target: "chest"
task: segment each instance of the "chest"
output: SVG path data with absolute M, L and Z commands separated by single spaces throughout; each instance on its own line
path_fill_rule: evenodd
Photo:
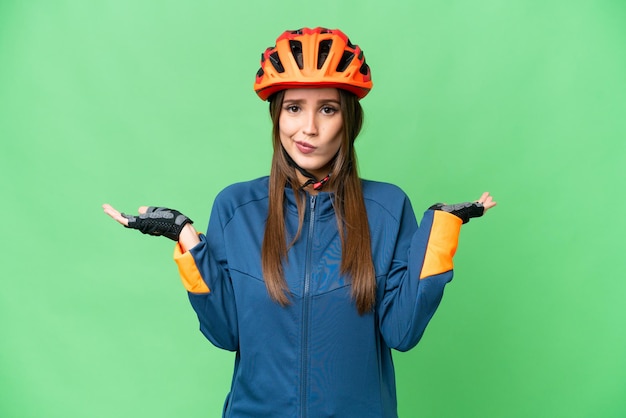
M 307 293 L 313 295 L 329 292 L 349 285 L 346 279 L 340 274 L 342 253 L 341 242 L 334 216 L 318 217 L 306 217 L 298 240 L 292 243 L 298 227 L 297 220 L 293 216 L 288 218 L 286 223 L 287 235 L 288 254 L 283 266 L 285 279 L 292 294 L 296 296 L 301 296 Z M 224 241 L 228 262 L 228 266 L 232 273 L 243 274 L 253 280 L 263 281 L 261 262 L 261 250 L 264 232 L 264 224 L 261 226 L 256 222 L 242 214 L 239 218 L 230 223 L 224 231 Z

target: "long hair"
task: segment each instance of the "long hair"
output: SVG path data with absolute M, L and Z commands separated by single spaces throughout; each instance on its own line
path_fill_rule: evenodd
M 339 89 L 340 97 L 340 111 L 343 121 L 343 141 L 333 162 L 330 179 L 326 187 L 334 189 L 335 195 L 334 205 L 342 249 L 341 273 L 351 279 L 352 293 L 359 314 L 370 312 L 374 307 L 376 296 L 376 282 L 371 250 L 371 243 L 368 220 L 358 171 L 354 142 L 361 129 L 363 121 L 363 112 L 357 97 L 352 93 Z M 270 97 L 270 114 L 273 124 L 273 155 L 269 183 L 269 210 L 262 248 L 262 270 L 268 293 L 273 300 L 284 306 L 289 304 L 289 291 L 284 276 L 283 264 L 286 260 L 288 250 L 284 214 L 285 186 L 289 184 L 297 196 L 296 200 L 299 219 L 298 230 L 290 246 L 299 238 L 304 220 L 306 195 L 300 191 L 301 186 L 294 167 L 287 161 L 280 139 L 279 128 L 279 119 L 285 91 L 281 91 Z

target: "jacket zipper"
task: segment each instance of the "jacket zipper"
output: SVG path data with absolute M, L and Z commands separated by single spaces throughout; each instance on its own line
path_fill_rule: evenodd
M 313 236 L 315 216 L 315 211 L 316 195 L 310 195 L 310 210 L 307 246 L 305 265 L 305 273 L 303 295 L 303 320 L 301 378 L 301 418 L 307 418 L 307 401 L 308 379 L 308 338 L 309 326 L 310 304 L 310 287 L 311 265 L 311 259 Z

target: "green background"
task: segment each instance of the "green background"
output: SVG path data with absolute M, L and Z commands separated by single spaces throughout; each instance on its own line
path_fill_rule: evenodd
M 215 195 L 228 184 L 268 174 L 271 149 L 267 106 L 251 91 L 261 52 L 284 30 L 317 25 L 343 29 L 364 51 L 373 71 L 375 90 L 363 100 L 367 121 L 357 145 L 363 177 L 396 183 L 408 193 L 418 213 L 436 201 L 456 202 L 474 199 L 488 189 L 500 204 L 487 216 L 464 226 L 456 259 L 456 275 L 420 345 L 409 353 L 395 353 L 401 417 L 626 417 L 626 291 L 624 258 L 626 153 L 626 4 L 621 0 L 327 1 L 289 3 L 284 1 L 4 0 L 0 1 L 0 168 L 2 232 L 0 291 L 0 417 L 217 417 L 229 387 L 234 354 L 218 350 L 202 337 L 171 258 L 172 242 L 126 231 L 102 213 L 100 205 L 107 202 L 129 213 L 144 204 L 167 205 L 184 211 L 204 230 Z

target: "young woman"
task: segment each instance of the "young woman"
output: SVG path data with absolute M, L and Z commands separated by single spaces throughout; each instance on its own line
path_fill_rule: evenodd
M 226 187 L 215 199 L 206 235 L 197 233 L 187 216 L 167 208 L 141 207 L 139 216 L 125 215 L 105 204 L 104 211 L 123 225 L 148 234 L 166 236 L 178 242 L 174 256 L 203 333 L 215 346 L 236 352 L 233 382 L 222 413 L 226 417 L 397 417 L 396 394 L 391 349 L 404 351 L 416 346 L 442 297 L 444 287 L 452 278 L 452 261 L 462 224 L 496 205 L 487 192 L 477 202 L 454 205 L 436 204 L 426 211 L 419 228 L 408 197 L 396 186 L 363 180 L 358 177 L 354 143 L 364 118 L 359 102 L 372 88 L 370 73 L 361 49 L 338 30 L 304 28 L 283 33 L 272 47 L 264 51 L 254 87 L 261 99 L 268 100 L 273 126 L 273 154 L 270 176 Z

